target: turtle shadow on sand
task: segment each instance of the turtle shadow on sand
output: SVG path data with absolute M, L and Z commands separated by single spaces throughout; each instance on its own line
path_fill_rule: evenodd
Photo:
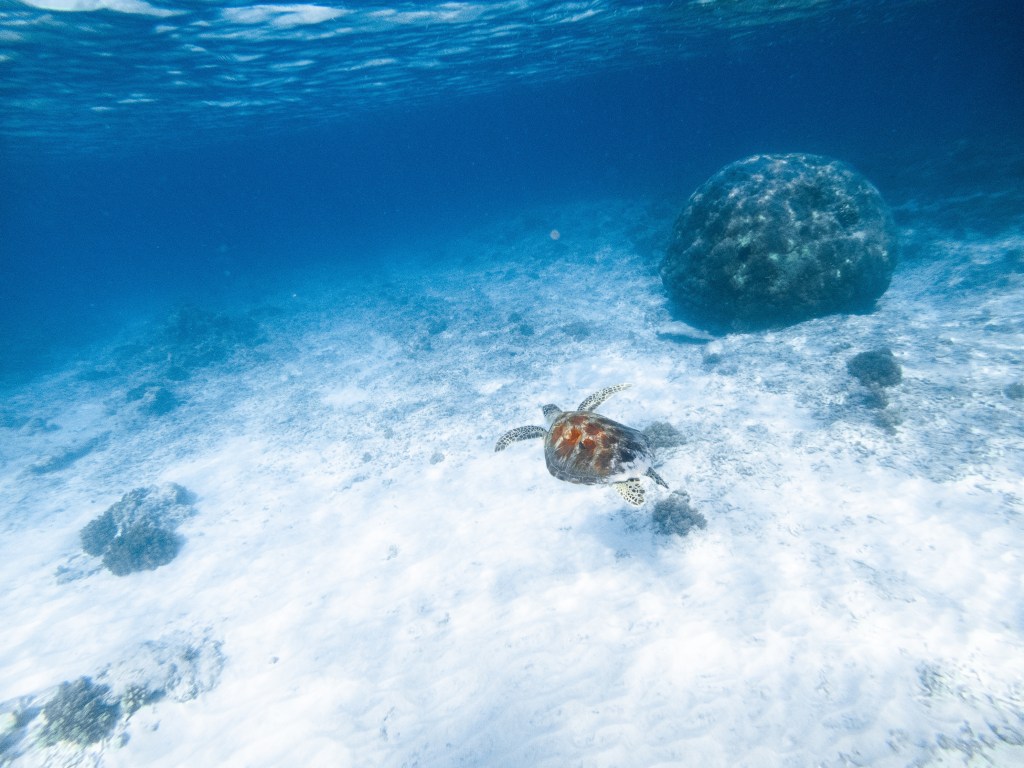
M 596 413 L 595 409 L 611 396 L 628 388 L 630 384 L 618 384 L 600 390 L 585 398 L 575 411 L 564 411 L 551 403 L 542 408 L 548 427 L 528 425 L 515 428 L 502 435 L 495 446 L 495 452 L 502 451 L 514 442 L 538 438 L 543 438 L 547 468 L 554 477 L 569 482 L 588 485 L 609 484 L 632 506 L 641 506 L 646 498 L 642 478 L 647 478 L 667 489 L 668 485 L 653 468 L 654 456 L 652 442 L 646 434 Z

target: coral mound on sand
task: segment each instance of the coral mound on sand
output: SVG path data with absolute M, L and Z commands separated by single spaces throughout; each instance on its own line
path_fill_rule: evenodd
M 848 372 L 865 386 L 890 387 L 899 384 L 902 380 L 902 368 L 889 348 L 880 348 L 860 353 L 849 359 L 847 363 Z
M 81 745 L 92 744 L 110 735 L 120 715 L 120 704 L 107 698 L 111 690 L 108 686 L 95 684 L 89 677 L 82 677 L 75 681 L 62 683 L 57 694 L 42 709 L 46 722 L 41 734 L 42 743 L 52 745 L 60 741 L 66 741 Z
M 784 326 L 827 314 L 869 311 L 888 287 L 897 258 L 897 237 L 889 210 L 875 186 L 842 162 L 808 154 L 757 155 L 725 166 L 691 196 L 677 222 L 660 271 L 664 286 L 687 322 L 715 332 L 745 331 Z
M 170 562 L 178 555 L 184 539 L 174 531 L 182 521 L 194 513 L 194 495 L 179 485 L 171 483 L 159 487 L 153 486 L 136 488 L 81 529 L 80 534 L 83 551 L 90 555 L 103 558 L 103 564 L 115 575 L 122 576 L 142 570 L 152 570 Z

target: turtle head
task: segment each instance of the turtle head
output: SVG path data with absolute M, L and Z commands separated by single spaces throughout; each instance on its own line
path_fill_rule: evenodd
M 559 415 L 563 412 L 557 405 L 551 404 L 547 404 L 542 407 L 542 411 L 547 422 L 549 427 Z

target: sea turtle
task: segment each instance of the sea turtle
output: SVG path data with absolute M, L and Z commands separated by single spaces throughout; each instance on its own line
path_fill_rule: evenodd
M 652 468 L 653 450 L 648 437 L 641 432 L 596 413 L 595 409 L 612 395 L 628 388 L 630 384 L 618 384 L 600 390 L 589 396 L 573 411 L 563 411 L 553 403 L 542 407 L 549 427 L 525 426 L 514 428 L 502 435 L 496 443 L 495 452 L 500 452 L 514 442 L 544 437 L 545 458 L 549 472 L 558 479 L 581 484 L 611 484 L 628 503 L 638 506 L 643 503 L 645 494 L 641 479 L 644 475 L 667 489 L 667 484 Z

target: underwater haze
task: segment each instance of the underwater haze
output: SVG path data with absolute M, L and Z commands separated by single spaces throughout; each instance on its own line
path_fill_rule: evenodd
M 230 0 L 0 0 L 0 584 L 0 766 L 362 766 L 1024 766 L 1024 72 L 1024 5 L 1012 2 L 686 0 L 682 2 L 243 3 Z M 707 333 L 676 313 L 658 269 L 689 196 L 726 164 L 771 152 L 834 157 L 867 177 L 891 209 L 899 259 L 887 290 L 869 310 L 758 330 Z M 627 381 L 598 411 L 644 433 L 657 474 L 635 506 L 603 480 L 563 483 L 545 467 L 545 403 L 571 411 L 593 393 Z M 521 425 L 531 437 L 494 451 L 498 437 Z
M 803 151 L 835 156 L 864 171 L 884 191 L 911 180 L 915 163 L 931 163 L 958 180 L 980 166 L 1018 171 L 1024 69 L 1017 39 L 1024 15 L 1016 3 L 771 3 L 457 3 L 348 6 L 48 1 L 0 5 L 0 167 L 5 191 L 0 209 L 4 378 L 24 374 L 92 334 L 174 301 L 212 293 L 272 290 L 284 272 L 309 264 L 368 266 L 525 207 L 581 198 L 651 195 L 679 208 L 696 186 L 723 164 L 760 151 Z M 932 172 L 912 194 L 929 195 L 945 181 Z

